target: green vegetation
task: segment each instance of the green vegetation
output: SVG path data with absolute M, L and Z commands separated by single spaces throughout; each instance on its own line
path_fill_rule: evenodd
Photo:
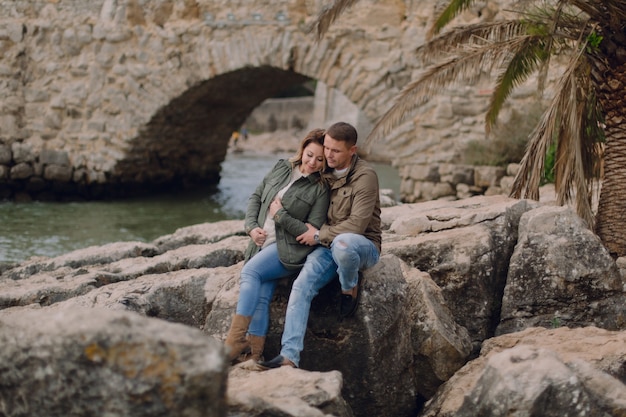
M 542 181 L 543 184 L 548 183 L 555 183 L 555 171 L 556 153 L 556 149 L 557 145 L 554 141 L 549 147 L 547 152 L 545 161 L 544 166 L 544 171 Z

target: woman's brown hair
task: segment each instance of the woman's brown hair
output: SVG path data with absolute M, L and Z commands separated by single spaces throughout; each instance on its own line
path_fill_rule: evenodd
M 325 131 L 324 129 L 317 128 L 310 131 L 302 141 L 300 145 L 299 149 L 296 155 L 289 159 L 289 160 L 294 166 L 302 163 L 302 158 L 304 150 L 310 143 L 317 143 L 323 147 L 324 143 Z M 326 160 L 324 156 L 324 162 L 323 166 L 322 171 L 325 171 L 326 167 Z

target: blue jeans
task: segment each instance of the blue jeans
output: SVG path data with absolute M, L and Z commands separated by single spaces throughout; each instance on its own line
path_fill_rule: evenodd
M 289 298 L 282 341 L 281 355 L 299 366 L 300 354 L 303 348 L 304 340 L 312 299 L 318 294 L 319 290 L 329 283 L 338 274 L 342 290 L 347 291 L 358 285 L 358 271 L 372 267 L 378 262 L 380 254 L 377 248 L 370 240 L 359 234 L 345 233 L 335 237 L 329 249 L 319 245 L 308 257 L 301 271 L 293 284 Z
M 266 336 L 269 325 L 269 307 L 278 280 L 296 274 L 297 270 L 286 268 L 280 261 L 278 255 L 277 244 L 273 243 L 260 251 L 243 266 L 240 277 L 240 290 L 236 313 L 245 316 L 253 316 L 248 329 L 249 334 L 257 336 Z

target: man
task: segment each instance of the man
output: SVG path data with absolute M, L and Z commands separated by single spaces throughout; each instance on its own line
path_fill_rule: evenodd
M 280 354 L 271 360 L 258 363 L 265 368 L 275 368 L 286 365 L 298 367 L 306 330 L 311 302 L 321 289 L 338 275 L 342 290 L 340 309 L 340 318 L 352 316 L 356 310 L 360 292 L 359 283 L 361 275 L 360 270 L 370 268 L 379 261 L 381 246 L 381 231 L 379 189 L 378 179 L 375 170 L 357 155 L 357 133 L 355 128 L 348 123 L 340 122 L 332 125 L 326 132 L 324 140 L 324 152 L 328 167 L 332 169 L 331 182 L 331 196 L 326 223 L 319 230 L 308 224 L 308 231 L 297 237 L 299 243 L 319 246 L 308 256 L 303 268 L 293 284 L 288 304 Z

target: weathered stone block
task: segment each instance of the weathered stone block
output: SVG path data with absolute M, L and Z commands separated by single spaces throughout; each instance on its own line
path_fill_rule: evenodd
M 501 167 L 487 166 L 476 166 L 474 169 L 474 185 L 482 187 L 487 187 L 498 184 L 500 179 L 505 175 L 505 169 Z
M 452 170 L 451 177 L 452 177 L 450 182 L 455 185 L 460 183 L 464 183 L 470 185 L 474 185 L 474 167 L 472 166 L 458 165 L 454 165 L 454 169 Z
M 484 193 L 485 196 L 490 196 L 499 195 L 503 194 L 501 187 L 493 185 L 487 188 Z
M 24 104 L 24 100 L 23 96 L 7 95 L 7 97 L 3 99 L 3 103 L 2 101 L 4 112 L 11 114 L 17 113 L 23 108 Z
M 17 163 L 34 161 L 36 156 L 32 144 L 30 143 L 14 142 L 11 146 L 13 156 L 13 160 Z
M 514 181 L 514 177 L 510 176 L 504 176 L 500 181 L 500 186 L 502 193 L 508 195 L 512 189 L 512 188 Z
M 519 171 L 520 167 L 520 164 L 518 163 L 510 163 L 512 164 L 508 164 L 506 170 L 506 175 L 509 176 L 515 177 Z
M 43 125 L 47 128 L 56 130 L 61 128 L 62 126 L 62 118 L 59 112 L 51 111 L 49 111 L 44 117 Z
M 0 134 L 6 137 L 14 137 L 18 136 L 19 129 L 16 116 L 9 114 L 0 115 Z
M 456 193 L 454 188 L 449 183 L 445 182 L 436 183 L 432 190 L 431 195 L 431 199 L 436 199 L 448 196 L 454 196 Z
M 25 179 L 31 177 L 34 173 L 33 166 L 28 163 L 22 162 L 10 168 L 10 179 Z
M 44 90 L 32 89 L 26 89 L 25 94 L 25 98 L 26 102 L 30 103 L 33 102 L 45 102 L 49 100 L 49 94 L 48 92 Z
M 44 177 L 46 180 L 62 182 L 69 182 L 72 177 L 72 168 L 67 166 L 53 165 L 47 165 L 44 170 Z
M 472 196 L 469 185 L 462 183 L 460 183 L 456 185 L 456 192 L 457 198 L 462 199 L 468 198 Z
M 419 181 L 438 182 L 440 181 L 439 169 L 438 165 L 414 165 L 411 167 L 409 177 Z
M 11 148 L 7 145 L 0 145 L 0 164 L 8 164 L 10 163 L 12 159 L 12 155 Z
M 22 24 L 19 20 L 14 21 L 4 21 L 0 30 L 0 39 L 10 39 L 13 43 L 17 43 L 21 42 L 23 38 L 24 28 Z
M 69 166 L 70 164 L 68 153 L 65 151 L 49 149 L 43 149 L 39 157 L 39 161 L 43 164 L 50 165 Z
M 400 184 L 400 193 L 403 194 L 409 194 L 413 192 L 414 188 L 414 181 L 411 179 L 405 179 L 407 180 L 402 180 Z

